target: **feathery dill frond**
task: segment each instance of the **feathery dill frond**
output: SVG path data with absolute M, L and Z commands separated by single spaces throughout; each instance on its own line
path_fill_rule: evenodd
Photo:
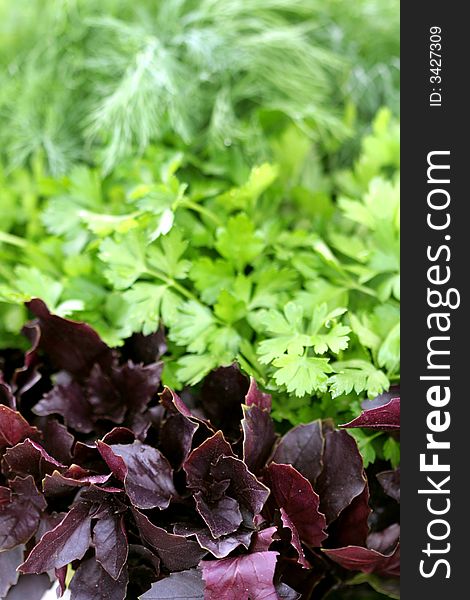
M 0 141 L 9 166 L 20 164 L 39 152 L 45 156 L 52 172 L 61 173 L 78 159 L 99 162 L 107 172 L 120 159 L 133 151 L 142 152 L 152 141 L 175 135 L 185 144 L 200 143 L 214 150 L 225 145 L 246 145 L 252 150 L 251 139 L 260 139 L 262 115 L 269 111 L 277 111 L 314 136 L 342 131 L 339 115 L 341 103 L 335 91 L 340 85 L 352 99 L 381 104 L 383 92 L 392 94 L 396 79 L 382 66 L 384 47 L 377 47 L 378 67 L 370 68 L 357 35 L 356 2 L 351 9 L 340 3 L 346 14 L 336 19 L 339 3 L 318 0 L 67 0 L 0 0 L 1 31 L 4 41 L 0 43 Z M 374 99 L 362 93 L 373 77 L 380 91 Z M 364 11 L 372 3 L 379 18 L 382 14 L 379 0 L 360 1 Z M 338 43 L 335 28 L 337 21 L 346 22 Z M 361 58 L 353 65 L 346 62 L 344 53 Z M 385 31 L 384 18 L 377 19 Z M 342 59 L 334 50 L 341 49 Z

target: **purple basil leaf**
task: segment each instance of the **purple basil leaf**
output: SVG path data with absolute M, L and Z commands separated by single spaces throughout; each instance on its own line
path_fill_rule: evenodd
M 400 572 L 400 550 L 398 544 L 395 549 L 391 554 L 385 555 L 374 550 L 356 546 L 350 546 L 343 548 L 323 550 L 328 557 L 340 565 L 344 568 L 355 571 L 360 571 L 366 573 L 375 573 L 383 576 L 398 577 Z
M 196 566 L 200 560 L 207 552 L 201 549 L 197 543 L 187 539 L 183 536 L 168 533 L 167 531 L 151 523 L 147 516 L 135 509 L 131 509 L 138 528 L 142 541 L 147 545 L 156 553 L 166 568 L 170 571 L 182 571 Z
M 44 511 L 41 516 L 40 522 L 37 530 L 34 537 L 36 543 L 38 543 L 44 534 L 49 531 L 53 529 L 63 520 L 67 513 L 65 512 L 58 513 L 54 512 L 50 514 Z
M 279 600 L 273 582 L 274 573 L 276 565 L 277 552 L 268 551 L 214 561 L 201 561 L 200 566 L 203 578 L 206 584 L 204 598 L 208 600 L 215 598 L 219 600 L 239 600 L 246 598 L 253 600 Z
M 157 449 L 137 441 L 129 445 L 120 444 L 109 446 L 102 442 L 98 442 L 98 449 L 114 474 L 123 481 L 128 496 L 134 506 L 142 509 L 159 508 L 163 509 L 168 507 L 172 497 L 176 494 L 173 482 L 173 474 L 170 464 Z
M 279 539 L 277 535 L 277 527 L 273 526 L 258 531 L 253 535 L 253 539 L 252 544 L 250 548 L 251 552 L 260 552 L 267 551 L 275 539 Z
M 135 436 L 133 432 L 129 429 L 125 427 L 115 427 L 103 437 L 102 441 L 108 445 L 119 444 L 132 444 L 135 440 Z
M 387 404 L 394 398 L 400 397 L 400 385 L 392 385 L 388 391 L 381 394 L 377 396 L 371 400 L 365 399 L 361 404 L 362 410 L 368 410 L 373 408 L 377 408 L 383 406 Z
M 252 406 L 254 405 L 260 408 L 269 412 L 271 411 L 272 401 L 271 395 L 260 391 L 255 380 L 251 377 L 248 391 L 245 397 L 245 404 L 248 406 Z
M 328 525 L 335 520 L 344 509 L 351 504 L 352 500 L 363 492 L 366 482 L 363 469 L 362 459 L 354 439 L 345 431 L 327 430 L 325 434 L 325 445 L 323 457 L 324 467 L 316 482 L 315 489 L 321 499 L 320 510 L 325 514 Z
M 251 407 L 243 406 L 243 419 L 241 422 L 243 433 L 243 459 L 250 471 L 257 473 L 264 467 L 271 454 L 274 444 L 276 440 L 276 436 L 273 422 L 268 412 L 253 404 Z
M 336 520 L 331 523 L 328 529 L 328 540 L 326 545 L 329 547 L 341 547 L 350 545 L 365 546 L 369 530 L 368 519 L 371 512 L 369 505 L 369 489 L 367 483 L 362 493 L 352 500 L 351 504 L 344 509 Z
M 43 489 L 46 496 L 58 496 L 73 492 L 76 488 L 85 487 L 94 484 L 102 484 L 107 482 L 111 475 L 87 475 L 83 477 L 74 478 L 63 475 L 57 471 L 54 471 L 51 476 L 47 474 L 43 482 Z
M 226 433 L 230 439 L 239 437 L 240 432 L 239 427 L 242 414 L 241 406 L 244 402 L 249 386 L 247 378 L 243 375 L 236 364 L 226 367 L 220 367 L 209 374 L 203 382 L 201 399 L 203 409 L 212 424 L 216 429 L 220 429 Z
M 170 412 L 174 414 L 178 413 L 184 416 L 189 418 L 194 417 L 189 409 L 181 399 L 174 391 L 167 387 L 165 387 L 163 391 L 160 395 L 160 401 L 164 408 Z
M 278 595 L 279 600 L 298 600 L 301 596 L 300 594 L 286 584 L 285 583 L 281 583 L 276 586 L 276 591 Z
M 201 492 L 197 492 L 194 496 L 197 510 L 207 525 L 213 537 L 215 538 L 235 532 L 243 521 L 242 515 L 240 511 L 239 503 L 234 499 L 228 496 L 224 496 L 216 501 L 209 503 L 205 501 Z
M 224 558 L 229 555 L 232 551 L 241 546 L 248 548 L 254 532 L 252 530 L 241 527 L 234 533 L 214 539 L 206 527 L 192 526 L 188 524 L 181 524 L 174 527 L 174 533 L 185 537 L 189 537 L 194 535 L 200 547 L 207 550 L 217 558 Z
M 128 552 L 128 546 L 127 537 L 124 525 L 124 516 L 119 514 L 114 514 L 114 511 L 108 511 L 107 515 L 98 520 L 93 530 L 93 542 L 95 547 L 96 559 L 112 578 L 116 580 L 118 579 L 127 560 Z
M 170 576 L 153 584 L 151 589 L 141 596 L 139 600 L 204 600 L 204 583 L 202 579 L 200 571 L 195 568 L 190 570 L 170 574 Z
M 57 369 L 63 369 L 76 375 L 82 375 L 88 372 L 95 362 L 105 367 L 109 367 L 112 362 L 112 351 L 99 337 L 93 329 L 84 323 L 77 322 L 61 318 L 50 313 L 44 302 L 38 299 L 34 299 L 26 304 L 29 309 L 36 317 L 40 330 L 39 348 L 45 353 Z
M 27 438 L 36 436 L 38 432 L 36 427 L 31 427 L 20 413 L 4 405 L 0 405 L 0 450 L 10 446 L 14 446 Z
M 32 475 L 36 479 L 42 479 L 46 474 L 50 474 L 55 470 L 65 470 L 67 466 L 60 463 L 50 456 L 42 446 L 28 438 L 23 442 L 7 450 L 4 455 L 2 469 L 6 472 L 22 476 Z
M 48 419 L 45 426 L 42 428 L 44 436 L 42 444 L 48 453 L 57 460 L 65 464 L 70 464 L 72 461 L 72 449 L 75 442 L 74 436 L 69 432 L 65 426 L 60 423 L 55 419 Z
M 367 547 L 383 554 L 390 554 L 398 543 L 400 535 L 400 525 L 396 522 L 383 530 L 383 531 L 371 533 L 367 538 Z
M 128 361 L 125 365 L 114 366 L 110 369 L 104 369 L 98 364 L 94 364 L 87 382 L 88 399 L 93 408 L 94 419 L 107 419 L 117 423 L 122 423 L 128 410 L 132 416 L 142 413 L 158 391 L 163 363 L 155 363 L 146 366 L 138 365 Z
M 71 600 L 124 600 L 126 597 L 126 593 L 128 582 L 128 575 L 127 568 L 123 569 L 119 578 L 115 580 L 106 572 L 93 557 L 80 565 L 72 579 L 70 586 L 71 596 Z
M 400 502 L 400 468 L 388 471 L 384 471 L 377 474 L 377 478 L 385 492 L 385 493 L 398 502 Z
M 221 456 L 233 456 L 233 452 L 231 446 L 225 439 L 222 432 L 220 431 L 211 437 L 203 442 L 199 447 L 192 451 L 183 466 L 187 475 L 189 487 L 199 488 L 204 487 L 206 482 L 210 477 L 211 467 L 217 460 Z
M 298 531 L 296 527 L 293 522 L 284 508 L 280 509 L 282 525 L 290 531 L 291 537 L 290 542 L 296 551 L 298 556 L 298 563 L 303 567 L 309 569 L 310 565 L 306 559 L 302 546 Z
M 104 370 L 97 362 L 92 368 L 86 383 L 87 400 L 92 407 L 93 415 L 93 419 L 106 419 L 119 424 L 123 422 L 127 411 L 127 407 L 122 397 L 118 380 L 114 381 L 114 374 L 115 368 Z
M 11 493 L 11 502 L 8 503 L 4 502 L 0 505 L 0 550 L 8 550 L 20 544 L 26 543 L 34 534 L 38 528 L 42 512 L 47 506 L 45 499 L 36 488 L 33 477 L 29 476 L 25 478 L 15 478 L 10 483 Z
M 167 414 L 160 427 L 160 443 L 162 450 L 166 456 L 170 457 L 172 466 L 176 469 L 180 469 L 182 465 L 188 456 L 191 450 L 194 435 L 199 426 L 199 422 L 193 418 L 189 410 L 178 396 L 166 386 L 160 396 L 161 405 L 166 409 Z
M 140 544 L 130 544 L 127 565 L 129 573 L 129 579 L 128 598 L 134 598 L 139 597 L 144 592 L 150 589 L 153 583 L 159 578 L 160 572 L 160 559 L 154 553 L 144 546 Z
M 140 333 L 134 333 L 125 343 L 124 351 L 126 355 L 128 355 L 136 362 L 147 364 L 156 362 L 167 350 L 167 343 L 164 328 L 160 327 L 156 332 L 148 335 L 144 335 Z
M 0 508 L 10 503 L 11 503 L 12 498 L 12 494 L 10 489 L 2 486 L 0 488 Z
M 56 378 L 56 385 L 33 407 L 33 412 L 40 416 L 45 416 L 53 414 L 58 414 L 63 417 L 66 425 L 81 433 L 88 433 L 92 432 L 94 428 L 92 408 L 86 397 L 82 388 L 76 381 L 73 381 L 67 373 L 61 371 Z
M 283 509 L 297 529 L 300 539 L 309 546 L 318 547 L 327 536 L 324 530 L 326 526 L 325 516 L 319 510 L 320 499 L 313 489 L 311 483 L 304 477 L 291 465 L 276 464 L 272 463 L 268 468 L 267 474 L 274 499 L 278 507 Z
M 67 565 L 59 569 L 55 569 L 55 573 L 57 581 L 58 588 L 56 593 L 58 597 L 62 597 L 66 590 Z
M 20 575 L 18 582 L 15 586 L 11 588 L 8 594 L 5 598 L 5 600 L 42 600 L 44 593 L 51 588 L 51 582 L 49 578 L 46 574 L 41 575 Z
M 23 561 L 24 546 L 21 545 L 9 550 L 0 552 L 0 598 L 4 598 L 8 592 L 11 586 L 16 585 L 19 575 L 17 568 Z
M 163 423 L 160 430 L 160 442 L 161 448 L 164 454 L 169 457 L 172 465 L 175 469 L 180 469 L 191 451 L 193 438 L 196 431 L 200 426 L 180 414 L 172 414 L 167 417 Z
M 16 399 L 14 395 L 10 386 L 4 381 L 3 374 L 0 370 L 0 406 L 5 405 L 11 409 L 16 410 Z
M 285 434 L 280 441 L 273 456 L 273 461 L 279 464 L 290 464 L 314 485 L 323 468 L 323 460 L 324 438 L 320 421 L 315 421 L 305 425 L 298 425 Z
M 339 426 L 345 428 L 355 428 L 359 427 L 364 428 L 377 429 L 383 431 L 395 431 L 400 429 L 400 398 L 393 398 L 385 405 L 379 407 L 366 410 L 358 417 L 346 424 Z
M 248 469 L 244 462 L 232 456 L 221 456 L 211 469 L 211 473 L 217 481 L 229 481 L 230 483 L 226 493 L 231 497 L 236 498 L 241 507 L 247 509 L 250 514 L 251 525 L 254 516 L 260 513 L 269 495 L 269 489 L 256 478 Z
M 20 568 L 23 573 L 41 573 L 54 569 L 58 569 L 68 564 L 74 560 L 81 559 L 85 554 L 91 543 L 91 519 L 89 505 L 82 503 L 73 506 L 61 522 L 53 529 L 45 534 L 31 552 L 26 560 Z

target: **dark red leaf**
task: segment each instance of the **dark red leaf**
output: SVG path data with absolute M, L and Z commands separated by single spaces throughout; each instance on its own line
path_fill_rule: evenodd
M 257 473 L 264 467 L 272 452 L 273 447 L 276 440 L 276 436 L 273 422 L 268 412 L 253 404 L 251 407 L 243 406 L 243 419 L 241 422 L 243 433 L 243 459 L 251 472 Z
M 214 561 L 202 561 L 200 566 L 206 586 L 204 596 L 205 600 L 211 600 L 215 598 L 219 600 L 239 600 L 243 599 L 258 600 L 279 600 L 273 582 L 274 573 L 276 565 L 277 552 L 268 551 Z
M 15 445 L 27 438 L 36 436 L 38 432 L 36 427 L 31 427 L 20 413 L 0 403 L 0 451 L 7 447 Z
M 369 530 L 368 519 L 371 512 L 369 504 L 369 488 L 367 483 L 362 493 L 352 500 L 351 504 L 344 509 L 336 520 L 332 522 L 328 529 L 328 538 L 327 545 L 330 547 L 341 547 L 350 545 L 365 546 Z
M 142 541 L 152 549 L 158 556 L 166 568 L 170 571 L 182 571 L 196 566 L 200 560 L 207 552 L 200 547 L 197 543 L 186 539 L 186 537 L 169 533 L 165 530 L 151 523 L 147 516 L 135 509 L 131 509 L 138 528 Z
M 8 594 L 5 598 L 5 600 L 42 600 L 44 593 L 51 588 L 51 582 L 47 574 L 41 575 L 20 575 L 18 582 L 15 586 L 11 588 Z
M 249 384 L 247 379 L 241 372 L 237 365 L 232 365 L 227 367 L 220 367 L 209 374 L 204 381 L 201 394 L 202 406 L 205 414 L 216 429 L 221 429 L 231 439 L 235 439 L 239 437 L 239 426 L 242 415 L 242 411 L 241 407 L 245 400 Z
M 17 582 L 19 574 L 16 569 L 23 561 L 24 546 L 20 545 L 12 549 L 0 552 L 0 598 L 4 598 L 8 592 L 11 586 L 15 585 Z
M 290 542 L 296 551 L 298 558 L 298 563 L 303 567 L 309 569 L 310 565 L 306 559 L 305 556 L 297 529 L 284 508 L 280 509 L 282 523 L 284 528 L 286 528 L 290 531 L 291 537 Z
M 165 456 L 169 457 L 172 466 L 176 469 L 180 469 L 182 465 L 188 456 L 191 450 L 194 435 L 199 426 L 198 420 L 193 418 L 189 410 L 175 393 L 166 387 L 160 396 L 160 401 L 168 413 L 161 426 L 160 431 L 160 443 Z
M 55 573 L 57 581 L 57 585 L 58 587 L 56 592 L 58 597 L 62 597 L 66 590 L 67 565 L 63 567 L 55 570 Z
M 273 461 L 279 464 L 291 464 L 305 477 L 314 485 L 323 467 L 324 438 L 320 421 L 315 421 L 305 425 L 298 425 L 285 434 L 280 441 L 273 456 Z
M 164 328 L 160 327 L 157 331 L 149 335 L 144 335 L 140 333 L 135 333 L 126 341 L 124 350 L 126 355 L 129 355 L 136 362 L 140 362 L 147 364 L 157 362 L 167 350 L 167 345 Z
M 386 493 L 392 498 L 398 502 L 400 502 L 400 468 L 388 471 L 384 471 L 377 474 L 377 478 Z
M 102 484 L 107 482 L 111 475 L 86 475 L 82 477 L 75 478 L 63 475 L 57 471 L 53 471 L 52 475 L 46 475 L 43 484 L 44 493 L 48 496 L 58 496 L 72 492 L 75 488 L 85 487 L 94 484 Z
M 61 522 L 53 529 L 45 534 L 31 552 L 26 560 L 20 568 L 23 573 L 41 573 L 54 569 L 58 569 L 68 564 L 74 560 L 81 559 L 88 549 L 91 543 L 91 519 L 89 505 L 82 503 L 73 506 Z
M 115 580 L 106 572 L 93 557 L 80 565 L 71 581 L 70 588 L 73 600 L 124 600 L 126 596 L 126 592 L 128 583 L 128 575 L 127 568 L 123 569 L 119 578 Z
M 4 381 L 3 374 L 0 370 L 0 405 L 5 405 L 11 409 L 16 410 L 16 399 L 10 386 Z M 2 429 L 0 424 L 0 439 L 1 441 L 1 431 Z M 0 422 L 1 424 L 1 415 L 0 417 Z
M 34 534 L 38 528 L 42 511 L 46 508 L 47 504 L 44 498 L 37 489 L 33 477 L 29 476 L 25 478 L 15 478 L 10 483 L 11 493 L 11 503 L 3 503 L 0 507 L 0 550 L 8 550 L 20 544 L 26 543 Z
M 162 509 L 168 507 L 172 497 L 176 494 L 173 482 L 173 474 L 170 464 L 157 449 L 137 441 L 132 444 L 119 444 L 110 446 L 98 441 L 98 448 L 104 459 L 115 475 L 124 482 L 125 489 L 133 505 L 138 508 L 147 509 L 158 507 Z
M 194 526 L 186 524 L 181 524 L 174 527 L 174 533 L 186 537 L 195 536 L 200 547 L 207 550 L 217 558 L 224 558 L 234 550 L 242 546 L 248 548 L 253 535 L 253 530 L 241 527 L 234 533 L 214 539 L 206 527 Z
M 274 499 L 278 507 L 283 509 L 296 528 L 302 541 L 311 547 L 319 547 L 327 536 L 324 530 L 326 526 L 325 517 L 319 510 L 319 497 L 314 491 L 309 481 L 304 477 L 291 465 L 283 465 L 272 463 L 268 469 L 267 476 Z
M 260 408 L 269 412 L 271 411 L 272 401 L 271 395 L 260 391 L 254 378 L 250 376 L 250 383 L 248 391 L 245 397 L 245 404 L 248 406 L 256 406 Z
M 350 546 L 343 548 L 323 550 L 328 557 L 340 565 L 344 568 L 355 571 L 360 571 L 366 573 L 374 573 L 384 576 L 393 576 L 398 577 L 400 572 L 400 549 L 398 544 L 394 551 L 388 556 L 374 550 L 356 546 Z
M 266 528 L 256 532 L 253 536 L 253 541 L 250 550 L 253 552 L 260 552 L 267 551 L 275 539 L 278 539 L 276 525 L 271 527 L 266 527 Z
M 128 410 L 133 416 L 143 412 L 152 398 L 156 395 L 160 382 L 160 378 L 164 363 L 154 363 L 150 365 L 137 365 L 129 361 L 125 364 L 104 369 L 99 364 L 95 364 L 92 369 L 86 385 L 88 399 L 93 408 L 94 419 L 107 419 L 117 423 L 122 423 Z
M 92 407 L 88 401 L 81 386 L 66 373 L 62 372 L 56 378 L 57 384 L 33 407 L 33 412 L 40 416 L 45 416 L 53 414 L 60 414 L 64 419 L 66 425 L 79 432 L 84 433 L 88 433 L 92 432 L 94 428 Z
M 386 404 L 382 406 L 363 411 L 360 416 L 346 424 L 339 426 L 345 428 L 355 428 L 359 427 L 364 428 L 377 429 L 383 431 L 395 431 L 400 429 L 400 398 L 393 398 Z
M 241 524 L 243 520 L 239 504 L 236 500 L 228 496 L 224 496 L 216 501 L 209 503 L 205 501 L 201 492 L 197 492 L 194 496 L 197 510 L 207 525 L 213 537 L 215 538 L 235 532 Z
M 222 432 L 220 431 L 211 437 L 203 442 L 199 447 L 192 451 L 183 466 L 188 478 L 188 485 L 197 489 L 204 488 L 207 481 L 211 479 L 211 466 L 218 460 L 220 456 L 233 456 L 233 452 L 231 446 L 225 439 Z
M 2 467 L 5 472 L 23 476 L 31 475 L 38 480 L 42 479 L 46 474 L 50 474 L 55 470 L 65 470 L 67 466 L 60 463 L 47 453 L 41 445 L 27 438 L 24 442 L 18 444 L 12 448 L 9 448 L 5 453 Z
M 84 323 L 77 322 L 62 318 L 51 314 L 44 302 L 38 299 L 34 299 L 26 304 L 29 309 L 36 317 L 40 330 L 39 348 L 46 353 L 48 357 L 57 369 L 63 369 L 76 375 L 86 374 L 94 364 L 98 363 L 105 368 L 110 366 L 112 362 L 112 351 L 99 337 L 93 329 Z
M 325 431 L 325 447 L 323 457 L 324 467 L 316 483 L 315 488 L 320 497 L 320 509 L 325 515 L 328 524 L 335 520 L 339 515 L 352 501 L 356 497 L 363 492 L 366 482 L 363 469 L 362 459 L 354 439 L 346 431 L 329 430 Z
M 276 591 L 278 595 L 279 600 L 298 600 L 301 596 L 300 594 L 290 587 L 284 583 L 281 583 L 276 586 Z
M 48 419 L 46 425 L 42 429 L 44 435 L 42 444 L 48 453 L 57 460 L 67 465 L 71 463 L 72 459 L 72 450 L 75 440 L 73 435 L 69 432 L 65 426 L 60 423 L 55 419 Z
M 383 554 L 391 554 L 399 541 L 400 533 L 400 524 L 395 523 L 381 531 L 372 533 L 367 538 L 367 547 Z
M 200 571 L 195 568 L 190 570 L 170 574 L 170 576 L 153 584 L 151 589 L 141 596 L 139 600 L 204 600 L 204 583 L 202 579 Z
M 114 511 L 108 509 L 108 514 L 98 520 L 93 530 L 93 540 L 97 561 L 114 580 L 118 579 L 127 560 L 128 552 L 128 544 L 126 532 L 124 526 L 124 517 L 120 514 L 114 514 Z
M 222 456 L 212 467 L 211 472 L 214 478 L 218 481 L 229 481 L 230 483 L 226 493 L 231 497 L 236 498 L 240 506 L 248 510 L 252 517 L 260 513 L 269 495 L 269 489 L 256 478 L 248 469 L 244 462 L 232 456 Z

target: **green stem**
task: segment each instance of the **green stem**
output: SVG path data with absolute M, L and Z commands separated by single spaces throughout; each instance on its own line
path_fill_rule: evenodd
M 176 290 L 183 296 L 189 299 L 199 302 L 199 299 L 192 293 L 180 284 L 173 279 L 168 277 L 165 275 L 151 269 L 147 269 L 146 272 L 150 275 L 160 280 Z
M 0 242 L 2 242 L 22 248 L 26 248 L 29 245 L 27 241 L 22 238 L 21 237 L 4 232 L 0 232 Z
M 218 226 L 222 226 L 222 222 L 213 212 L 206 208 L 189 199 L 185 198 L 180 201 L 178 205 L 183 206 L 200 213 L 204 215 L 211 220 Z

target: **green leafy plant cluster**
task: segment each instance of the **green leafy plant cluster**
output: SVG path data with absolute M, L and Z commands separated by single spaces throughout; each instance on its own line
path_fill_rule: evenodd
M 0 132 L 1 152 L 10 168 L 16 168 L 41 152 L 51 173 L 64 174 L 78 161 L 92 161 L 109 172 L 121 159 L 145 150 L 151 143 L 178 139 L 201 155 L 213 157 L 230 147 L 231 160 L 259 161 L 269 150 L 265 134 L 288 122 L 295 123 L 317 141 L 338 140 L 358 124 L 368 124 L 378 106 L 389 104 L 396 108 L 398 83 L 398 6 L 378 0 L 362 0 L 350 6 L 341 1 L 305 0 L 180 0 L 166 1 L 92 0 L 0 0 L 0 111 L 3 125 Z
M 142 157 L 124 161 L 106 176 L 85 165 L 75 166 L 68 176 L 54 179 L 46 175 L 39 160 L 31 172 L 22 168 L 5 177 L 1 200 L 5 208 L 0 236 L 0 285 L 2 340 L 9 342 L 25 318 L 20 303 L 34 296 L 41 297 L 55 313 L 89 322 L 110 345 L 118 345 L 134 332 L 152 333 L 164 324 L 170 345 L 163 381 L 175 387 L 199 382 L 210 370 L 235 360 L 264 386 L 277 392 L 276 417 L 296 422 L 311 415 L 312 405 L 305 398 L 315 395 L 322 401 L 314 406 L 332 416 L 332 397 L 339 411 L 353 411 L 359 397 L 378 395 L 399 377 L 399 149 L 398 124 L 385 109 L 375 119 L 372 133 L 363 138 L 361 153 L 351 169 L 326 173 L 307 135 L 293 125 L 269 140 L 275 162 L 260 164 L 249 171 L 238 165 L 202 162 L 194 154 L 174 146 L 154 145 Z

